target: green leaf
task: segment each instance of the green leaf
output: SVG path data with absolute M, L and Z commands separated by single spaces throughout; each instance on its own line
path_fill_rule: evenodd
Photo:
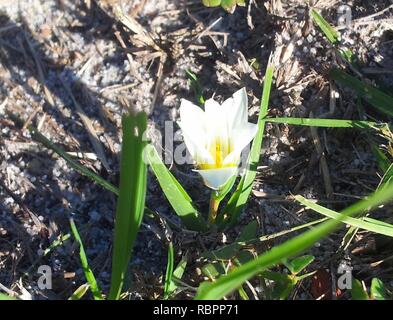
M 10 296 L 6 294 L 0 293 L 0 301 L 9 300 L 17 300 L 17 298 Z
M 266 70 L 263 91 L 261 102 L 261 106 L 258 119 L 258 131 L 254 139 L 247 162 L 247 168 L 238 185 L 235 191 L 228 202 L 227 206 L 224 208 L 224 212 L 230 216 L 230 226 L 233 226 L 237 222 L 242 210 L 245 205 L 252 190 L 253 183 L 255 179 L 257 171 L 257 166 L 259 162 L 261 148 L 265 125 L 265 121 L 261 121 L 267 117 L 269 100 L 273 77 L 274 68 L 272 64 L 269 64 Z
M 310 14 L 313 19 L 325 35 L 331 44 L 335 45 L 339 44 L 339 39 L 340 37 L 337 31 L 314 9 L 311 9 Z
M 162 161 L 154 146 L 149 144 L 145 149 L 145 156 L 157 179 L 164 193 L 177 215 L 181 218 L 183 223 L 188 229 L 198 231 L 206 231 L 208 228 L 206 223 L 202 218 L 200 214 L 193 205 L 191 199 L 184 189 L 168 169 Z
M 238 253 L 242 246 L 240 244 L 236 243 L 232 243 L 232 244 L 227 245 L 212 251 L 207 251 L 202 254 L 203 259 L 204 258 L 218 260 L 230 260 L 235 257 L 237 253 Z
M 168 253 L 167 264 L 165 280 L 164 289 L 164 298 L 166 301 L 169 297 L 170 291 L 169 291 L 172 280 L 174 264 L 174 251 L 173 244 L 174 243 L 170 242 L 168 248 Z
M 220 5 L 221 4 L 221 0 L 202 0 L 203 4 L 208 7 L 215 7 Z
M 194 92 L 195 97 L 197 101 L 200 106 L 203 106 L 205 102 L 202 92 L 203 91 L 201 86 L 196 75 L 189 70 L 186 70 L 186 74 L 190 84 Z
M 273 298 L 276 299 L 283 300 L 287 299 L 291 292 L 292 292 L 296 285 L 296 281 L 295 280 L 288 277 L 284 280 L 278 281 L 280 282 L 275 283 L 274 289 L 272 295 Z
M 236 6 L 237 5 L 241 6 L 245 6 L 245 0 L 202 0 L 202 2 L 205 6 L 210 7 L 216 7 L 220 5 L 223 8 L 227 11 L 231 13 L 235 10 Z
M 84 248 L 83 243 L 73 219 L 70 219 L 70 225 L 72 233 L 75 239 L 78 242 L 79 246 L 79 253 L 82 266 L 85 277 L 89 285 L 95 300 L 103 300 L 103 298 L 95 277 L 93 272 L 90 267 L 88 263 L 87 257 Z
M 227 273 L 222 262 L 214 262 L 204 265 L 202 268 L 202 272 L 208 277 L 213 280 L 220 276 Z
M 225 197 L 232 189 L 236 180 L 236 175 L 235 175 L 231 177 L 226 183 L 219 191 L 215 192 L 214 197 L 218 202 L 221 202 Z
M 255 256 L 254 257 L 253 253 L 247 250 L 242 250 L 237 254 L 235 259 L 234 260 L 235 264 L 238 265 L 242 265 L 248 262 L 249 261 L 253 260 Z
M 369 300 L 369 297 L 367 293 L 364 289 L 362 283 L 358 280 L 354 278 L 353 277 L 352 284 L 351 295 L 353 300 Z
M 77 288 L 74 292 L 69 298 L 68 300 L 80 300 L 86 293 L 90 287 L 91 286 L 87 283 L 85 283 Z
M 266 271 L 264 271 L 260 273 L 261 277 L 274 281 L 274 288 L 272 294 L 272 298 L 281 300 L 286 299 L 296 284 L 296 279 L 292 278 L 286 274 L 282 274 L 278 272 Z
M 374 222 L 369 222 L 370 220 L 363 220 L 350 217 L 343 217 L 340 213 L 321 206 L 311 201 L 310 201 L 299 195 L 294 198 L 304 205 L 317 212 L 321 214 L 330 218 L 339 220 L 343 222 L 352 226 L 373 232 L 391 237 L 393 237 L 393 225 L 381 222 L 377 220 L 372 220 Z
M 330 43 L 335 46 L 338 52 L 343 59 L 353 65 L 353 67 L 356 67 L 354 63 L 358 59 L 351 50 L 347 48 L 342 47 L 342 48 L 339 47 L 340 43 L 340 36 L 337 30 L 326 21 L 315 9 L 311 9 L 310 14 L 314 21 L 325 35 Z
M 115 222 L 111 285 L 109 299 L 114 300 L 118 300 L 120 296 L 124 282 L 127 269 L 131 257 L 133 245 L 140 227 L 142 221 L 145 205 L 147 173 L 147 168 L 146 164 L 143 160 L 143 151 L 146 144 L 143 138 L 147 124 L 147 118 L 145 113 L 141 112 L 136 114 L 129 113 L 122 118 L 123 132 L 122 149 L 120 167 L 120 182 L 119 195 L 117 203 L 116 216 Z
M 237 1 L 235 0 L 221 0 L 221 4 L 222 8 L 223 8 L 227 11 L 231 13 L 235 10 Z
M 184 273 L 185 269 L 187 265 L 187 258 L 188 257 L 184 256 L 177 266 L 173 272 L 173 275 L 171 281 L 169 285 L 168 292 L 170 296 L 177 288 L 178 287 L 175 281 L 173 280 L 179 279 L 179 281 L 182 277 Z
M 316 242 L 336 230 L 341 225 L 341 221 L 332 219 L 325 222 L 312 229 L 281 244 L 264 253 L 255 259 L 233 270 L 226 275 L 222 276 L 213 283 L 206 282 L 200 285 L 196 298 L 200 300 L 205 299 L 219 299 L 240 287 L 242 283 L 261 272 L 285 259 L 299 254 L 310 247 Z M 381 190 L 379 190 L 371 195 L 366 199 L 359 201 L 343 210 L 340 217 L 341 219 L 350 216 L 363 213 L 391 200 L 393 196 L 393 184 Z
M 393 98 L 381 91 L 375 87 L 367 84 L 350 75 L 345 72 L 338 69 L 333 69 L 330 73 L 330 77 L 339 83 L 348 87 L 355 91 L 356 94 L 363 99 L 373 106 L 378 110 L 383 113 L 389 116 L 393 116 Z
M 285 264 L 286 266 L 290 271 L 293 275 L 297 275 L 299 273 L 304 269 L 312 262 L 314 261 L 315 257 L 311 255 L 305 255 L 300 257 L 299 257 Z
M 375 300 L 386 300 L 387 298 L 387 291 L 384 284 L 381 280 L 377 278 L 373 278 L 371 284 L 371 288 L 370 290 L 371 294 L 371 298 Z
M 259 223 L 255 220 L 253 220 L 243 228 L 238 238 L 237 237 L 237 242 L 245 242 L 255 238 L 257 234 L 258 224 Z
M 372 129 L 378 128 L 384 124 L 378 124 L 374 122 L 369 121 L 353 120 L 331 119 L 324 119 L 302 118 L 288 118 L 284 117 L 282 118 L 266 118 L 265 121 L 275 123 L 283 123 L 292 125 L 309 126 L 319 127 L 342 128 Z
M 244 227 L 239 236 L 236 240 L 236 242 L 230 244 L 222 247 L 218 249 L 211 251 L 203 252 L 202 257 L 210 259 L 221 260 L 230 260 L 236 256 L 242 247 L 240 243 L 249 241 L 255 238 L 256 236 L 258 225 L 257 221 L 254 220 Z

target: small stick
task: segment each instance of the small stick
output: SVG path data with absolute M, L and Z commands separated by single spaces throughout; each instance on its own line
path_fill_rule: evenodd
M 77 114 L 81 119 L 88 133 L 89 139 L 98 157 L 105 168 L 109 172 L 111 171 L 105 155 L 103 147 L 98 137 L 90 119 L 85 113 L 80 105 L 76 100 L 70 88 L 64 81 L 61 77 L 59 77 L 67 93 L 71 98 L 77 110 Z

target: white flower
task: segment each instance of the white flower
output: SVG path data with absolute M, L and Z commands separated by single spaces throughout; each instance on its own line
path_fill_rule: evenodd
M 203 178 L 206 185 L 210 188 L 218 190 L 233 176 L 237 174 L 242 150 L 247 146 L 254 137 L 257 131 L 257 125 L 248 122 L 248 101 L 245 87 L 235 93 L 221 105 L 212 99 L 207 100 L 204 107 L 205 111 L 187 100 L 182 99 L 180 110 L 180 120 L 179 125 L 182 130 L 184 141 L 189 152 L 196 163 L 199 172 Z

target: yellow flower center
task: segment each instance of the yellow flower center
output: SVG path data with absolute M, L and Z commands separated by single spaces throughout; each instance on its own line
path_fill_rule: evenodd
M 211 154 L 214 161 L 213 163 L 203 163 L 197 164 L 201 170 L 211 169 L 215 169 L 231 167 L 237 166 L 237 163 L 230 163 L 222 164 L 227 155 L 230 154 L 233 148 L 232 147 L 230 141 L 223 141 L 223 139 L 217 136 L 206 148 Z

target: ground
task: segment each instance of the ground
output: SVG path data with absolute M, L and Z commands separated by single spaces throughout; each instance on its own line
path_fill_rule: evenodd
M 274 56 L 277 67 L 269 108 L 269 116 L 362 119 L 367 116 L 378 121 L 386 121 L 385 116 L 368 107 L 361 113 L 354 93 L 329 80 L 328 71 L 342 63 L 332 47 L 313 23 L 308 13 L 311 6 L 319 10 L 331 24 L 338 25 L 338 8 L 344 4 L 351 8 L 353 22 L 350 28 L 341 28 L 342 40 L 361 59 L 362 73 L 388 91 L 393 86 L 393 20 L 388 1 L 310 1 L 284 0 L 254 1 L 230 14 L 219 8 L 205 8 L 199 0 L 187 1 L 154 0 L 106 1 L 33 0 L 17 1 L 0 0 L 0 289 L 7 292 L 28 293 L 35 299 L 66 299 L 85 281 L 75 242 L 71 238 L 44 255 L 45 251 L 54 240 L 69 233 L 69 217 L 75 218 L 91 265 L 103 291 L 108 292 L 110 278 L 112 239 L 116 196 L 73 170 L 66 161 L 35 140 L 26 128 L 32 124 L 47 138 L 61 147 L 73 157 L 114 184 L 118 184 L 121 114 L 127 108 L 143 109 L 149 113 L 149 127 L 163 132 L 165 121 L 176 121 L 181 98 L 196 100 L 185 71 L 196 73 L 205 97 L 214 97 L 221 101 L 241 87 L 246 87 L 250 104 L 250 121 L 256 122 L 265 69 L 270 56 Z M 199 275 L 202 262 L 197 259 L 201 252 L 234 240 L 242 226 L 253 220 L 258 221 L 258 236 L 279 232 L 321 217 L 294 203 L 289 194 L 300 194 L 332 209 L 339 210 L 374 191 L 380 180 L 378 165 L 370 146 L 370 134 L 350 129 L 314 129 L 269 123 L 266 131 L 257 180 L 240 224 L 229 232 L 201 235 L 185 230 L 169 205 L 154 176 L 149 172 L 147 206 L 171 223 L 177 263 L 186 252 L 189 261 L 183 281 L 195 288 L 203 277 Z M 339 264 L 344 260 L 351 264 L 357 277 L 368 283 L 375 275 L 391 287 L 393 272 L 388 258 L 392 255 L 391 240 L 360 231 L 347 245 L 343 240 L 346 230 L 341 230 L 314 246 L 311 252 L 316 258 L 310 269 L 328 273 L 334 283 Z M 138 237 L 130 267 L 130 286 L 127 297 L 133 299 L 162 299 L 162 279 L 166 269 L 167 247 L 162 224 L 156 219 L 145 217 Z M 203 211 L 207 210 L 209 192 L 191 166 L 173 165 L 171 170 Z M 40 290 L 37 286 L 37 267 L 45 264 L 53 268 L 53 290 Z M 293 299 L 315 299 L 312 282 L 307 280 L 289 297 Z M 139 23 L 128 28 L 118 19 L 117 6 Z M 376 217 L 392 222 L 388 211 L 381 210 Z M 290 234 L 268 242 L 270 247 L 294 235 Z M 194 291 L 186 289 L 180 297 L 191 298 Z M 379 146 L 387 142 L 376 135 L 373 139 Z M 18 115 L 23 121 L 21 126 L 10 113 Z M 331 298 L 337 298 L 335 289 L 330 289 Z M 344 293 L 340 298 L 345 299 L 350 297 Z

